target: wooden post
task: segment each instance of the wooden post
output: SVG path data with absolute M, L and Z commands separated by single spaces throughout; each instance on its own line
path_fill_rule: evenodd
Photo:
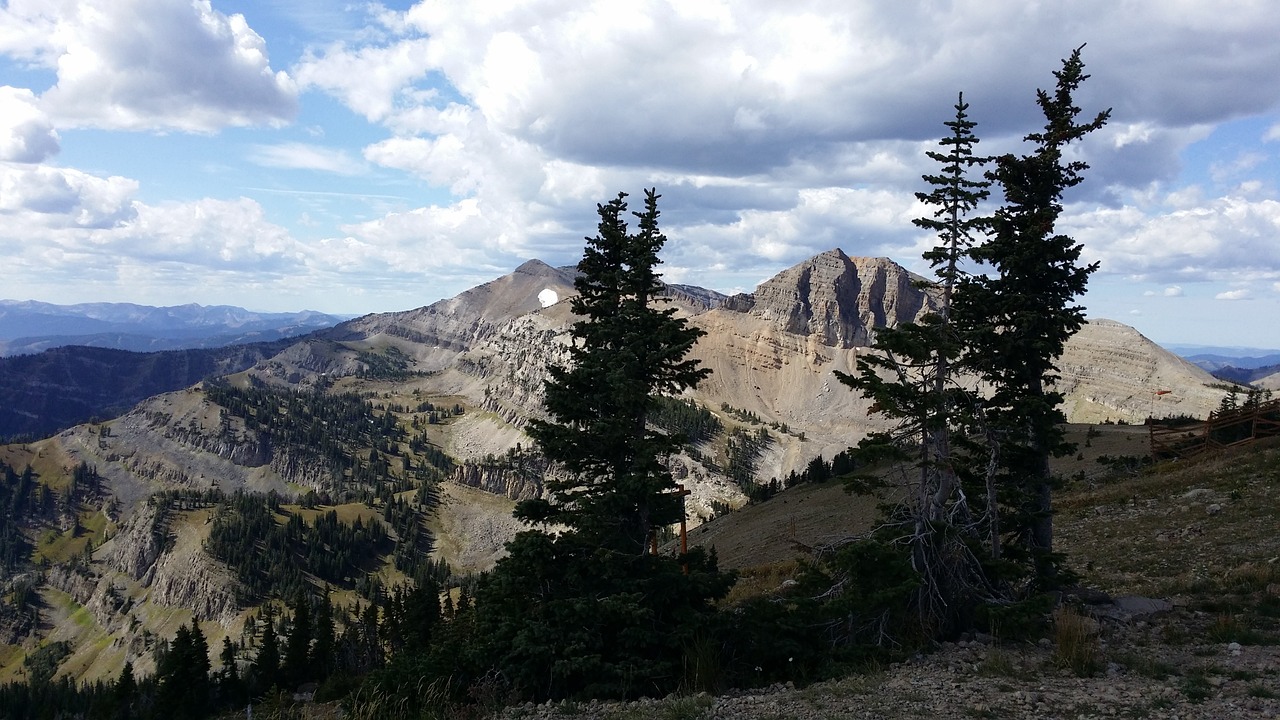
M 681 499 L 680 536 L 681 540 L 681 554 L 687 554 L 688 550 L 687 537 L 687 512 L 684 498 L 691 493 L 681 484 L 678 486 Z
M 682 557 L 688 554 L 687 534 L 687 515 L 685 499 L 690 493 L 683 484 L 678 484 L 676 494 L 681 500 L 680 533 L 680 551 Z M 682 563 L 682 570 L 684 574 L 688 575 L 688 566 L 687 561 Z

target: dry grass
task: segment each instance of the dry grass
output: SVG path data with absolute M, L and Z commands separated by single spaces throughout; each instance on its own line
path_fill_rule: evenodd
M 809 555 L 813 548 L 838 539 L 870 530 L 878 517 L 879 497 L 847 494 L 840 482 L 830 481 L 822 484 L 805 484 L 784 491 L 767 502 L 748 506 L 696 528 L 689 533 L 690 546 L 716 547 L 720 565 L 725 568 L 742 569 L 790 562 Z
M 743 568 L 739 572 L 739 579 L 723 602 L 726 605 L 731 606 L 751 598 L 774 594 L 782 588 L 786 582 L 795 578 L 799 571 L 799 563 L 793 559 L 780 562 Z
M 1097 672 L 1101 665 L 1102 653 L 1099 637 L 1099 626 L 1097 621 L 1083 615 L 1070 606 L 1064 606 L 1057 609 L 1054 614 L 1053 632 L 1055 647 L 1054 659 L 1057 664 L 1068 668 L 1079 677 L 1087 677 Z
M 1056 524 L 1058 546 L 1090 581 L 1109 591 L 1160 596 L 1217 592 L 1256 592 L 1275 582 L 1277 567 L 1270 561 L 1280 555 L 1280 538 L 1275 531 L 1274 506 L 1280 491 L 1280 448 L 1274 443 L 1261 444 L 1225 457 L 1185 466 L 1168 465 L 1151 469 L 1136 477 L 1106 479 L 1088 486 L 1070 486 L 1054 500 L 1059 513 Z

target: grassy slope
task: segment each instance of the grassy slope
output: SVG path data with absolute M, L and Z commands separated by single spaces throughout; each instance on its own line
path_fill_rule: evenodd
M 1190 465 L 1168 464 L 1129 475 L 1115 475 L 1096 461 L 1099 456 L 1145 455 L 1148 447 L 1145 427 L 1097 425 L 1098 436 L 1088 437 L 1086 425 L 1069 429 L 1079 453 L 1055 462 L 1055 471 L 1068 480 L 1055 496 L 1057 545 L 1086 584 L 1113 594 L 1135 594 L 1165 598 L 1212 615 L 1236 614 L 1264 635 L 1280 630 L 1266 618 L 1272 604 L 1280 615 L 1280 535 L 1277 531 L 1276 503 L 1280 496 L 1280 442 L 1261 443 L 1230 455 Z M 771 591 L 794 574 L 797 561 L 807 556 L 813 546 L 869 530 L 876 519 L 876 498 L 847 495 L 839 482 L 790 488 L 769 502 L 749 507 L 691 531 L 690 544 L 716 548 L 722 566 L 739 570 L 743 576 L 735 597 Z

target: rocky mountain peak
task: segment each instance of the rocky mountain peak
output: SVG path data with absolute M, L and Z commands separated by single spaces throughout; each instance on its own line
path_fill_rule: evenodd
M 817 255 L 784 271 L 757 287 L 754 293 L 736 295 L 728 299 L 724 306 L 728 310 L 750 314 L 773 323 L 784 331 L 814 337 L 823 345 L 844 348 L 869 345 L 875 327 L 892 326 L 915 320 L 932 307 L 930 295 L 913 284 L 919 278 L 888 258 L 849 257 L 838 248 Z

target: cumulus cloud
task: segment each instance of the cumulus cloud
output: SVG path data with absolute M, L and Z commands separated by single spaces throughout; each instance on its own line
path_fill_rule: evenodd
M 271 297 L 294 293 L 323 274 L 314 260 L 315 251 L 296 241 L 285 229 L 268 221 L 261 206 L 247 198 L 147 204 L 135 199 L 138 183 L 122 177 L 102 178 L 67 169 L 0 163 L 0 252 L 5 258 L 11 288 L 41 288 L 65 300 L 95 300 L 95 288 L 109 287 L 117 298 L 124 287 L 137 301 L 169 302 L 175 297 L 192 298 L 193 293 L 208 303 L 233 296 L 245 302 L 256 292 L 260 295 L 259 305 L 279 303 Z
M 1179 198 L 1170 198 L 1175 207 L 1139 207 L 1134 205 L 1078 211 L 1068 219 L 1069 230 L 1085 245 L 1085 254 L 1089 259 L 1101 261 L 1102 271 L 1143 276 L 1152 279 L 1221 280 L 1246 272 L 1262 277 L 1280 275 L 1280 246 L 1275 240 L 1280 234 L 1280 202 L 1272 199 L 1250 200 L 1235 196 L 1226 196 L 1183 206 Z
M 0 51 L 46 66 L 57 73 L 57 83 L 42 95 L 43 106 L 59 127 L 77 126 L 132 130 L 169 129 L 206 132 L 229 126 L 286 123 L 297 111 L 297 89 L 288 75 L 270 68 L 265 42 L 238 13 L 229 16 L 214 10 L 208 0 L 16 0 L 3 10 L 0 24 L 10 29 L 0 34 Z
M 267 221 L 260 205 L 251 199 L 219 200 L 206 198 L 199 201 L 148 206 L 139 203 L 137 216 L 118 227 L 115 232 L 97 238 L 100 245 L 114 250 L 136 262 L 178 263 L 217 270 L 239 270 L 251 273 L 284 272 L 302 263 L 301 249 L 285 229 Z
M 28 89 L 0 85 L 0 161 L 11 161 L 27 163 L 39 163 L 59 152 L 59 137 L 52 124 L 39 107 L 34 93 Z
M 333 44 L 321 53 L 309 52 L 295 70 L 296 81 L 302 89 L 321 89 L 338 97 L 350 108 L 371 121 L 381 121 L 409 105 L 429 99 L 432 95 L 407 92 L 412 83 L 431 72 L 427 59 L 429 47 L 426 39 L 409 39 L 388 46 L 351 48 L 342 43 Z
M 565 243 L 553 231 L 582 227 L 574 222 L 617 190 L 658 184 L 668 197 L 664 213 L 672 239 L 668 269 L 711 267 L 740 272 L 801 260 L 805 253 L 839 246 L 856 255 L 908 250 L 913 258 L 926 242 L 910 225 L 920 173 L 934 170 L 922 153 L 931 148 L 962 89 L 987 153 L 1017 151 L 1022 136 L 1043 122 L 1033 98 L 1077 41 L 1043 43 L 1044 36 L 1089 39 L 1083 55 L 1093 76 L 1078 99 L 1088 113 L 1114 105 L 1113 122 L 1080 152 L 1092 165 L 1088 183 L 1070 199 L 1106 204 L 1107 212 L 1076 206 L 1091 252 L 1117 271 L 1172 274 L 1259 260 L 1248 250 L 1210 261 L 1178 259 L 1223 236 L 1258 242 L 1218 201 L 1191 225 L 1204 235 L 1177 227 L 1189 218 L 1136 197 L 1178 177 L 1185 147 L 1208 136 L 1213 123 L 1273 106 L 1280 100 L 1280 47 L 1268 40 L 1280 31 L 1280 18 L 1262 6 L 1243 8 L 1229 16 L 1190 4 L 1176 12 L 1153 0 L 1122 7 L 1099 0 L 1068 10 L 1047 6 L 1032 14 L 1014 0 L 936 7 L 910 3 L 865 6 L 825 0 L 780 5 L 766 0 L 693 4 L 651 0 L 629 3 L 512 0 L 480 9 L 473 3 L 419 3 L 403 13 L 382 11 L 378 33 L 311 51 L 290 71 L 303 87 L 327 92 L 364 117 L 387 127 L 391 136 L 364 149 L 367 162 L 412 174 L 455 195 L 454 207 L 427 209 L 413 219 L 423 232 L 466 210 L 465 199 L 484 211 L 519 217 L 530 226 L 510 228 L 510 245 L 543 256 Z M 1213 61 L 1225 42 L 1241 48 L 1240 67 L 1224 74 Z M 852 204 L 831 203 L 818 215 L 819 199 L 832 194 Z M 1178 234 L 1170 248 L 1156 240 L 1165 231 Z M 1270 209 L 1261 205 L 1245 215 L 1265 219 Z M 443 235 L 457 238 L 463 229 L 444 227 Z
M 151 246 L 147 238 L 185 223 L 255 239 L 248 246 L 218 244 L 212 235 L 180 234 L 179 244 L 205 265 L 235 268 L 240 257 L 305 278 L 377 273 L 400 279 L 414 273 L 482 280 L 531 256 L 569 263 L 594 229 L 594 203 L 656 184 L 663 195 L 666 270 L 672 279 L 748 289 L 782 267 L 832 247 L 913 262 L 934 240 L 910 224 L 926 210 L 911 195 L 936 166 L 926 158 L 962 89 L 986 154 L 1020 151 L 1022 137 L 1042 124 L 1033 91 L 1049 85 L 1062 57 L 1083 40 L 1090 79 L 1076 100 L 1088 113 L 1114 106 L 1112 122 L 1072 154 L 1091 163 L 1085 185 L 1071 191 L 1062 229 L 1084 243 L 1087 259 L 1102 261 L 1103 271 L 1150 280 L 1155 297 L 1200 280 L 1280 280 L 1280 208 L 1268 187 L 1238 176 L 1255 157 L 1222 155 L 1233 191 L 1173 188 L 1193 147 L 1223 122 L 1275 108 L 1280 101 L 1280 16 L 1257 2 L 1225 12 L 1204 3 L 1085 0 L 1069 8 L 1004 0 L 950 3 L 851 3 L 833 0 L 711 2 L 538 0 L 420 2 L 402 13 L 374 5 L 376 24 L 358 33 L 324 34 L 285 75 L 271 67 L 263 40 L 240 16 L 217 13 L 207 0 L 11 0 L 0 11 L 0 51 L 57 72 L 57 84 L 36 107 L 64 125 L 205 131 L 236 124 L 282 122 L 293 116 L 299 89 L 327 93 L 385 132 L 356 153 L 304 142 L 253 146 L 253 161 L 261 165 L 384 178 L 396 170 L 437 189 L 435 204 L 413 210 L 375 208 L 314 244 L 292 240 L 247 206 L 192 203 L 163 206 L 89 199 L 74 183 L 111 186 L 108 178 L 48 177 L 12 202 L 53 228 L 53 208 L 88 204 L 85 221 L 64 221 L 60 232 Z M 236 228 L 223 214 L 240 212 L 250 224 Z M 50 157 L 46 149 L 21 151 L 36 161 Z M 23 129 L 22 140 L 58 138 Z M 345 134 L 328 127 L 326 145 Z
M 1215 295 L 1215 300 L 1230 301 L 1237 301 L 1251 299 L 1252 293 L 1247 289 L 1239 289 L 1235 290 L 1221 292 Z
M 345 237 L 324 240 L 319 254 L 322 262 L 336 270 L 394 269 L 398 272 L 432 273 L 455 267 L 486 268 L 506 273 L 525 253 L 524 243 L 528 231 L 522 215 L 514 216 L 485 211 L 477 199 L 467 199 L 452 205 L 424 207 L 407 212 L 392 213 L 376 220 L 344 226 Z
M 1229 18 L 1191 6 L 1174 13 L 1154 0 L 1122 7 L 1096 0 L 1071 11 L 1047 9 L 1028 15 L 1023 4 L 1011 1 L 939 8 L 907 3 L 865 6 L 831 1 L 781 5 L 764 0 L 693 7 L 654 0 L 631 3 L 622 15 L 615 3 L 513 2 L 481 12 L 471 3 L 421 3 L 388 23 L 402 33 L 392 42 L 358 47 L 335 45 L 303 61 L 295 74 L 308 85 L 327 89 L 370 119 L 390 118 L 421 104 L 412 93 L 433 88 L 436 73 L 496 128 L 538 144 L 557 157 L 595 164 L 657 165 L 742 174 L 782 166 L 833 141 L 931 137 L 955 92 L 968 86 L 974 114 L 993 135 L 1020 134 L 1037 119 L 1032 91 L 1073 45 L 1043 43 L 1041 37 L 1088 36 L 1090 68 L 1124 67 L 1123 73 L 1098 72 L 1086 98 L 1115 98 L 1120 122 L 1151 125 L 1155 138 L 1128 143 L 1130 150 L 1154 143 L 1161 151 L 1160 127 L 1185 127 L 1266 108 L 1280 95 L 1280 81 L 1270 69 L 1280 64 L 1280 52 L 1270 40 L 1280 25 L 1266 8 L 1242 9 Z M 1224 79 L 1213 62 L 1226 38 L 1248 45 L 1253 56 L 1241 75 Z M 1159 170 L 1169 159 L 1167 152 L 1151 160 Z M 425 105 L 440 98 L 429 92 Z
M 100 229 L 114 227 L 133 218 L 136 212 L 132 197 L 139 187 L 136 181 L 117 176 L 103 178 L 72 169 L 12 163 L 0 163 L 0 215 L 7 216 L 11 228 L 71 228 Z
M 1166 297 L 1182 297 L 1184 293 L 1182 287 L 1178 286 L 1172 286 L 1164 289 L 1163 294 Z

